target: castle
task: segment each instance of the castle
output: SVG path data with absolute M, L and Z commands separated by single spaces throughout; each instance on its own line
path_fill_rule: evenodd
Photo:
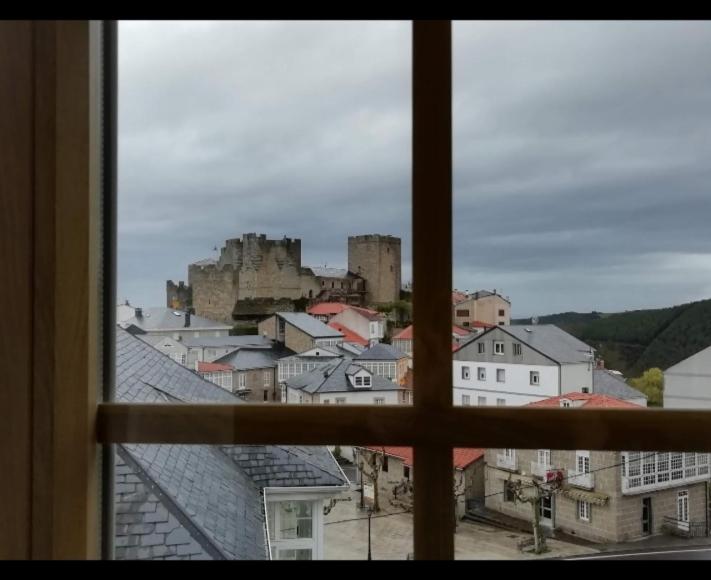
M 401 239 L 392 236 L 375 234 L 348 237 L 348 269 L 301 266 L 301 239 L 268 239 L 264 234 L 248 233 L 239 238 L 227 239 L 218 259 L 205 259 L 188 265 L 188 283 L 167 281 L 167 307 L 177 309 L 184 309 L 190 305 L 198 316 L 229 323 L 235 320 L 252 320 L 280 311 L 294 311 L 294 300 L 304 300 L 308 302 L 336 301 L 365 306 L 397 301 L 400 297 L 401 279 Z

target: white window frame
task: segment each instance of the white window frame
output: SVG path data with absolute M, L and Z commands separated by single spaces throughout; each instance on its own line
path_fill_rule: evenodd
M 239 372 L 238 375 L 238 388 L 241 389 L 245 389 L 246 387 L 246 373 L 244 372 Z
M 323 529 L 323 500 L 296 497 L 288 499 L 270 499 L 267 493 L 267 513 L 269 542 L 272 552 L 269 557 L 278 560 L 279 551 L 290 550 L 311 550 L 312 560 L 322 559 L 323 543 L 322 539 Z M 279 532 L 281 525 L 281 504 L 287 502 L 306 502 L 311 504 L 311 538 L 279 538 Z M 269 524 L 272 509 L 274 509 L 274 520 L 272 525 Z M 275 553 L 277 557 L 273 558 Z
M 577 502 L 577 511 L 578 519 L 586 522 L 590 522 L 591 518 L 591 506 L 590 502 L 579 500 Z
M 477 406 L 487 406 L 487 397 L 483 396 L 478 396 L 477 399 Z
M 263 386 L 266 387 L 270 387 L 271 385 L 271 377 L 272 371 L 268 370 L 264 370 L 266 371 L 263 371 L 263 382 L 264 380 Z
M 471 399 L 470 395 L 464 395 L 464 393 L 461 397 L 462 400 L 461 401 L 462 406 L 470 406 L 471 404 Z
M 478 377 L 477 377 L 479 381 L 486 381 L 486 367 L 477 367 L 477 373 Z
M 374 398 L 374 404 L 377 405 L 384 405 L 385 403 L 385 398 L 381 397 L 378 397 Z
M 496 382 L 499 383 L 505 383 L 506 381 L 506 376 L 505 369 L 503 369 L 497 368 L 496 373 Z
M 483 341 L 481 341 L 477 343 L 478 345 L 477 353 L 480 354 L 484 354 L 486 353 L 485 344 Z
M 494 355 L 501 356 L 505 355 L 505 342 L 503 341 L 493 341 L 493 351 Z
M 468 366 L 462 366 L 461 369 L 461 376 L 462 380 L 470 380 L 470 367 Z
M 506 400 L 502 398 L 497 398 L 496 401 L 497 406 L 506 406 Z
M 538 386 L 540 383 L 540 372 L 538 371 L 529 371 L 529 375 L 530 385 L 534 386 Z

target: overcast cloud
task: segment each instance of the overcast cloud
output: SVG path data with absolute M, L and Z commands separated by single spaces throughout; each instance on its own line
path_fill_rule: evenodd
M 511 297 L 514 317 L 565 311 L 616 310 L 667 306 L 711 296 L 711 232 L 709 227 L 711 174 L 711 22 L 581 22 L 519 23 L 473 22 L 454 25 L 455 287 L 466 290 L 498 288 Z M 346 266 L 347 235 L 386 232 L 403 238 L 403 281 L 411 277 L 411 80 L 410 24 L 401 22 L 127 23 L 120 24 L 119 159 L 119 298 L 147 306 L 165 304 L 165 279 L 187 279 L 187 263 L 209 256 L 229 238 L 250 232 L 302 238 L 303 265 Z

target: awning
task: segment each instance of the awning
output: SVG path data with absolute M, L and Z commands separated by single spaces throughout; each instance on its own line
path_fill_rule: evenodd
M 566 487 L 562 490 L 562 494 L 569 499 L 588 502 L 594 505 L 605 505 L 609 499 L 609 496 L 605 494 L 593 492 L 571 487 Z

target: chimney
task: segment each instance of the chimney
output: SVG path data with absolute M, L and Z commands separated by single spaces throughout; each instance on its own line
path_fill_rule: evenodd
M 600 358 L 596 360 L 596 368 L 599 369 L 605 369 L 605 364 L 604 359 Z
M 186 328 L 190 327 L 190 325 L 191 319 L 190 321 L 191 314 L 190 309 L 186 309 L 184 319 L 185 319 L 184 326 Z
M 142 308 L 138 307 L 136 308 L 135 309 L 135 317 L 137 318 L 141 318 L 143 317 Z

